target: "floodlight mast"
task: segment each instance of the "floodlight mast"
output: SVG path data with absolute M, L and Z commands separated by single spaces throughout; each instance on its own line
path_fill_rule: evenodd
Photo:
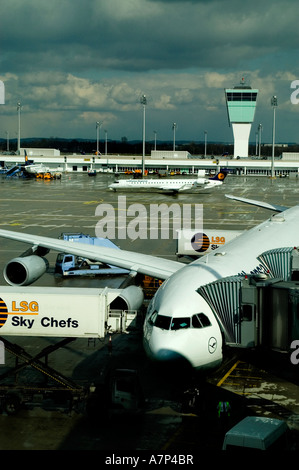
M 176 146 L 175 141 L 176 136 L 175 133 L 176 135 L 176 130 L 177 124 L 175 123 L 174 122 L 172 127 L 173 131 L 173 151 L 175 151 L 175 144 Z
M 142 176 L 144 176 L 145 170 L 145 110 L 147 102 L 147 99 L 145 94 L 143 94 L 140 99 L 140 103 L 142 104 L 143 108 L 143 144 L 142 163 Z
M 277 98 L 278 97 L 274 96 L 271 99 L 271 105 L 273 108 L 273 124 L 272 143 L 272 156 L 271 173 L 271 177 L 273 178 L 275 177 L 274 170 L 274 163 L 275 145 L 275 112 L 278 105 Z
M 18 121 L 18 149 L 17 147 L 18 154 L 20 154 L 20 150 L 21 128 L 21 103 L 19 102 L 17 103 Z
M 261 156 L 261 140 L 262 128 L 262 124 L 260 123 L 258 127 L 259 137 L 259 151 L 258 155 L 260 159 Z
M 207 153 L 207 135 L 208 133 L 205 129 L 204 134 L 204 155 L 206 159 Z
M 96 134 L 97 146 L 97 150 L 96 151 L 98 157 L 99 154 L 99 137 L 100 129 L 103 123 L 98 121 L 96 123 Z

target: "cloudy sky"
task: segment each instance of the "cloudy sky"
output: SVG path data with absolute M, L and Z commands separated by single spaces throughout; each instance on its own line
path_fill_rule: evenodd
M 233 142 L 232 131 L 228 124 L 223 88 L 236 86 L 243 76 L 249 86 L 259 89 L 258 104 L 250 137 L 253 142 L 259 122 L 263 127 L 263 141 L 271 142 L 273 112 L 271 106 L 271 97 L 277 94 L 276 140 L 299 142 L 299 105 L 291 103 L 291 83 L 299 78 L 299 50 L 298 0 L 253 0 L 246 2 L 233 0 L 2 0 L 0 26 L 0 79 L 5 83 L 5 105 L 0 105 L 0 137 L 16 137 L 18 124 L 17 115 L 17 102 L 21 101 L 21 137 L 96 138 L 96 121 L 103 122 L 99 137 L 104 138 L 104 129 L 110 139 L 142 139 L 143 110 L 139 99 L 144 93 L 147 97 L 146 116 L 146 140 L 153 140 L 155 130 L 159 140 L 171 140 L 173 136 L 172 123 L 177 123 L 176 140 L 203 140 L 205 130 L 209 140 Z

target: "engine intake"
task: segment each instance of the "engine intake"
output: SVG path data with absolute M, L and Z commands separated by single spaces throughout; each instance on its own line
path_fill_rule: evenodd
M 29 256 L 14 258 L 4 267 L 3 275 L 7 283 L 13 286 L 25 286 L 31 284 L 42 276 L 47 270 L 49 265 L 47 259 L 34 255 Z
M 141 288 L 136 286 L 131 285 L 122 290 L 120 294 L 112 301 L 110 305 L 110 309 L 121 310 L 138 310 L 141 306 L 143 302 L 144 298 L 143 292 Z

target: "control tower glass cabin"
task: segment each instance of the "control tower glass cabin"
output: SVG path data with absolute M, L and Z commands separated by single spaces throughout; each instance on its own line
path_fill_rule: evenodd
M 243 80 L 241 84 L 231 89 L 225 89 L 225 94 L 228 116 L 229 122 L 232 126 L 234 138 L 234 158 L 241 157 L 248 157 L 249 137 L 252 123 L 254 119 L 258 90 L 245 85 Z

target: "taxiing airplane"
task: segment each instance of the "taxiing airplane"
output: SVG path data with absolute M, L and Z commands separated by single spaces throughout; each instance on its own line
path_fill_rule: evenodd
M 208 178 L 199 176 L 195 179 L 166 179 L 162 180 L 156 179 L 128 179 L 118 180 L 109 185 L 109 189 L 116 191 L 117 190 L 126 190 L 130 189 L 134 190 L 145 189 L 156 189 L 162 191 L 173 193 L 197 189 L 209 189 L 222 184 L 227 174 L 224 170 L 217 173 L 214 177 Z
M 209 304 L 202 295 L 198 293 L 198 289 L 216 280 L 241 273 L 251 273 L 261 269 L 261 262 L 258 258 L 260 254 L 268 250 L 286 247 L 295 247 L 299 245 L 298 225 L 299 215 L 299 205 L 289 208 L 228 196 L 233 199 L 256 204 L 280 213 L 272 215 L 269 219 L 255 227 L 246 231 L 223 246 L 187 265 L 179 262 L 149 255 L 116 249 L 84 245 L 78 243 L 4 230 L 0 230 L 0 237 L 6 238 L 32 244 L 33 248 L 27 252 L 27 256 L 17 258 L 8 263 L 4 270 L 4 277 L 10 285 L 18 286 L 32 283 L 46 271 L 46 263 L 41 256 L 51 249 L 60 252 L 66 252 L 107 263 L 164 280 L 154 296 L 148 308 L 144 324 L 144 347 L 150 358 L 165 362 L 182 358 L 198 370 L 208 370 L 219 365 L 223 357 L 223 332 L 214 313 Z

